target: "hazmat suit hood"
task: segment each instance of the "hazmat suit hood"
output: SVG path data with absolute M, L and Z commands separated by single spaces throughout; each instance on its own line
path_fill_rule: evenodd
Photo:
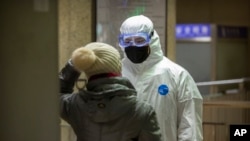
M 130 61 L 126 54 L 125 52 L 124 55 L 123 63 L 125 63 L 127 67 L 127 68 L 124 69 L 130 69 L 131 72 L 136 73 L 140 73 L 142 70 L 150 68 L 152 65 L 162 60 L 163 58 L 163 53 L 161 48 L 159 36 L 155 30 L 154 31 L 154 26 L 151 20 L 146 17 L 142 15 L 138 15 L 140 16 L 136 16 L 129 18 L 123 22 L 120 28 L 120 30 L 121 34 L 125 34 L 140 33 L 142 32 L 150 34 L 152 33 L 152 36 L 149 45 L 150 49 L 150 53 L 146 60 L 143 62 L 139 64 L 136 64 Z M 122 49 L 124 53 L 124 48 L 122 48 Z

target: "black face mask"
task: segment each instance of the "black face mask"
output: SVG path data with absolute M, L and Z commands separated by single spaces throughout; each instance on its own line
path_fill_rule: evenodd
M 149 46 L 138 47 L 134 46 L 129 46 L 131 47 L 126 47 L 125 50 L 125 52 L 127 56 L 132 62 L 138 64 L 136 63 L 141 63 L 146 60 L 150 53 Z

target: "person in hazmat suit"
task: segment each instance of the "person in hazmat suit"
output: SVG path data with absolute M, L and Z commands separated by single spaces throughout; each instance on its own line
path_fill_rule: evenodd
M 142 101 L 137 99 L 135 89 L 128 79 L 121 76 L 121 66 L 120 53 L 114 47 L 104 43 L 96 42 L 92 42 L 82 47 L 78 48 L 74 50 L 71 57 L 64 67 L 61 70 L 59 74 L 60 88 L 60 116 L 71 125 L 77 137 L 77 141 L 162 141 L 161 133 L 159 127 L 155 111 L 151 105 Z M 87 78 L 86 85 L 80 88 L 77 82 L 76 85 L 79 91 L 73 93 L 73 88 L 81 73 L 85 74 Z
M 154 28 L 153 22 L 147 17 L 143 15 L 138 15 L 127 18 L 121 25 L 119 39 L 119 45 L 124 53 L 124 57 L 122 61 L 122 75 L 130 80 L 138 92 L 137 97 L 142 100 L 149 102 L 155 109 L 164 141 L 203 141 L 202 124 L 202 119 L 203 99 L 192 77 L 187 70 L 186 70 L 181 66 L 171 61 L 171 60 L 164 56 L 162 51 L 159 37 Z

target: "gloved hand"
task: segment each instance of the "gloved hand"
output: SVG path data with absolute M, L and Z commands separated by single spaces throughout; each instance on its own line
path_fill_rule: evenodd
M 75 84 L 75 83 L 79 77 L 80 76 L 80 72 L 77 71 L 74 67 L 71 61 L 71 58 L 62 69 L 59 74 L 60 88 L 60 92 L 63 93 L 71 93 L 73 92 L 73 88 Z

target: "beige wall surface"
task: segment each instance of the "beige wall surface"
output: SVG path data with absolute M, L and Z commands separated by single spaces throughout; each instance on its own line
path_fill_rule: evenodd
M 70 57 L 73 50 L 86 44 L 92 41 L 91 36 L 92 38 L 92 26 L 96 26 L 92 24 L 92 0 L 59 0 L 58 12 L 59 14 L 59 38 L 58 36 L 59 42 L 59 68 L 61 68 Z

